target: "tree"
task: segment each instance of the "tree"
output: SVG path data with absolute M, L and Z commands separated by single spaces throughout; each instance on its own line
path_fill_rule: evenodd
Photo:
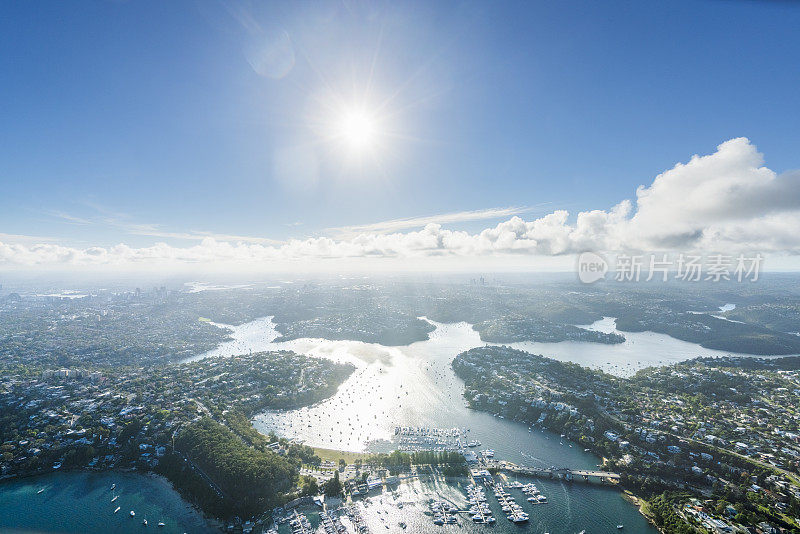
M 325 482 L 323 486 L 324 494 L 329 497 L 334 497 L 342 495 L 342 486 L 339 477 L 339 472 L 335 470 L 333 478 L 332 478 Z
M 303 496 L 312 495 L 317 495 L 319 492 L 319 487 L 317 482 L 315 478 L 309 476 L 305 477 L 301 488 L 301 493 Z

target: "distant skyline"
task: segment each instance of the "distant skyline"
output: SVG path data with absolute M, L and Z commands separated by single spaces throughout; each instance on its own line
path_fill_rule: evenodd
M 565 2 L 318 2 L 53 2 L 5 4 L 0 28 L 0 269 L 109 267 L 131 269 L 214 267 L 255 270 L 328 269 L 569 269 L 578 251 L 677 251 L 762 252 L 771 257 L 765 268 L 800 268 L 800 135 L 798 3 L 711 0 L 695 2 Z

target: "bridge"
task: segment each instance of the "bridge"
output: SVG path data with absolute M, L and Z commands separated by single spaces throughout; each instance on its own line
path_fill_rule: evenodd
M 591 478 L 599 479 L 601 482 L 618 483 L 620 478 L 618 473 L 609 472 L 597 470 L 588 470 L 572 469 L 564 467 L 539 468 L 519 465 L 506 461 L 486 461 L 486 467 L 489 469 L 496 469 L 500 471 L 519 474 L 532 477 L 556 479 L 571 481 L 572 480 L 582 480 L 585 482 L 589 482 Z

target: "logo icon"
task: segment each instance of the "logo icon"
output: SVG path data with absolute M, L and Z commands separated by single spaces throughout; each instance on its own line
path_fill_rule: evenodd
M 608 270 L 608 262 L 601 256 L 593 252 L 585 252 L 579 255 L 577 267 L 579 280 L 583 283 L 590 284 L 604 278 Z

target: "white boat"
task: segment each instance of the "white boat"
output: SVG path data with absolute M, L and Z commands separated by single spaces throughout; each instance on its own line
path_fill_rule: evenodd
M 509 516 L 508 517 L 509 520 L 515 523 L 520 523 L 527 522 L 529 519 L 528 515 L 524 513 L 516 513 Z
M 132 509 L 129 514 L 131 516 L 129 517 L 134 517 L 135 515 L 135 513 Z
M 45 488 L 42 488 L 37 491 L 37 494 L 40 494 L 44 492 L 45 490 Z
M 144 519 L 142 523 L 144 525 L 142 526 L 147 526 L 148 524 L 148 523 L 147 519 Z
M 157 526 L 160 527 L 164 527 L 165 525 L 165 523 L 163 522 L 159 522 Z
M 620 530 L 624 528 L 624 525 L 620 524 L 618 526 L 617 524 L 617 529 Z
M 115 514 L 119 511 L 121 507 L 119 505 L 114 511 L 113 513 Z
M 118 495 L 115 495 L 111 500 L 112 503 L 116 501 L 118 499 Z
M 114 483 L 113 482 L 110 488 L 111 492 L 112 491 L 116 488 L 116 484 Z

